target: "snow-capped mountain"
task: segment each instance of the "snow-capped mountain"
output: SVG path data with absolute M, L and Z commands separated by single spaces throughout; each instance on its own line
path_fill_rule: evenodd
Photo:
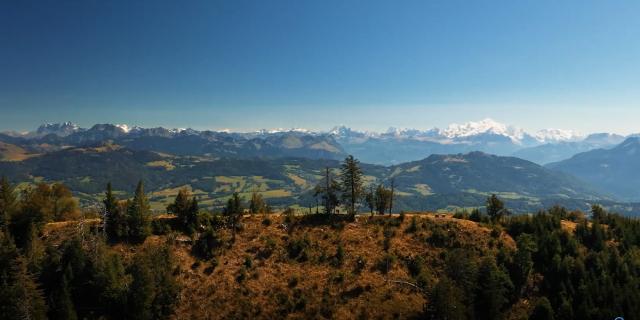
M 474 136 L 486 135 L 487 134 L 506 137 L 515 143 L 521 143 L 527 134 L 524 130 L 497 122 L 491 119 L 486 119 L 476 122 L 469 122 L 462 124 L 451 124 L 445 130 L 440 131 L 443 136 L 452 139 L 461 139 Z
M 483 120 L 475 122 L 474 121 L 461 124 L 451 124 L 444 129 L 434 128 L 426 130 L 390 127 L 386 132 L 379 133 L 371 132 L 357 131 L 344 126 L 335 127 L 327 133 L 340 139 L 359 138 L 367 137 L 372 138 L 396 138 L 433 141 L 445 143 L 472 141 L 477 141 L 483 137 L 491 137 L 492 141 L 497 137 L 503 137 L 508 139 L 513 143 L 526 146 L 565 141 L 576 141 L 584 138 L 572 130 L 556 129 L 544 129 L 532 134 L 520 128 L 504 124 L 488 118 Z
M 47 123 L 42 125 L 35 130 L 37 131 L 27 134 L 32 136 L 41 137 L 51 134 L 53 134 L 61 137 L 65 137 L 69 135 L 82 130 L 77 124 L 70 122 L 66 122 L 62 123 Z
M 560 142 L 577 141 L 583 139 L 585 137 L 572 130 L 556 129 L 544 129 L 537 132 L 534 136 L 538 141 L 545 143 L 555 143 Z
M 199 144 L 221 143 L 220 148 L 215 151 L 222 154 L 223 145 L 236 145 L 251 141 L 246 148 L 260 148 L 260 154 L 270 155 L 267 146 L 289 146 L 308 145 L 309 147 L 333 150 L 332 159 L 343 151 L 358 158 L 363 162 L 388 165 L 423 159 L 433 154 L 452 154 L 479 151 L 498 155 L 515 156 L 542 164 L 564 160 L 577 153 L 592 150 L 596 148 L 609 148 L 622 141 L 624 137 L 613 134 L 593 134 L 585 137 L 571 130 L 557 129 L 546 129 L 531 133 L 517 127 L 501 123 L 491 119 L 458 124 L 451 124 L 444 128 L 419 129 L 391 127 L 384 132 L 363 131 L 355 130 L 344 125 L 335 127 L 328 131 L 313 131 L 301 128 L 286 129 L 282 128 L 257 130 L 248 132 L 236 132 L 229 130 L 205 131 L 181 128 L 167 129 L 162 127 L 146 128 L 124 124 L 98 124 L 88 129 L 81 128 L 77 125 L 70 122 L 55 124 L 44 124 L 35 131 L 18 136 L 30 140 L 36 145 L 82 145 L 102 142 L 109 140 L 142 148 L 149 143 L 166 145 L 169 151 L 177 144 L 189 140 L 193 147 L 203 152 Z M 180 147 L 180 154 L 190 154 L 189 147 Z

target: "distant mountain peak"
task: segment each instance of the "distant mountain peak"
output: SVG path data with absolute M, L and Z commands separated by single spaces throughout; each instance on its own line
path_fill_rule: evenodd
M 576 132 L 572 130 L 558 129 L 554 129 L 550 128 L 548 129 L 544 129 L 537 132 L 534 136 L 539 141 L 546 143 L 555 142 L 572 141 L 576 141 L 585 137 Z
M 76 124 L 72 122 L 65 122 L 61 123 L 45 123 L 38 127 L 35 134 L 38 136 L 45 136 L 50 134 L 54 134 L 61 137 L 64 137 L 81 130 L 81 128 Z
M 615 149 L 629 149 L 633 148 L 634 150 L 639 147 L 640 147 L 640 137 L 634 136 L 628 138 L 622 142 L 622 143 L 615 147 Z
M 491 134 L 503 136 L 510 138 L 513 142 L 521 142 L 526 134 L 522 129 L 512 126 L 505 125 L 490 118 L 485 119 L 477 122 L 472 121 L 462 124 L 457 124 L 455 123 L 450 125 L 440 133 L 448 138 L 463 138 L 485 134 Z

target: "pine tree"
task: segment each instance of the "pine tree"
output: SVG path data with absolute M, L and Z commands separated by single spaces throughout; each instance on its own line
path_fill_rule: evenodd
M 493 221 L 501 221 L 502 217 L 509 214 L 509 213 L 505 208 L 504 202 L 499 199 L 495 194 L 493 194 L 487 198 L 486 205 L 487 213 Z
M 427 308 L 427 317 L 433 319 L 447 319 L 451 320 L 462 319 L 466 319 L 466 307 L 463 301 L 463 291 L 456 286 L 455 283 L 445 276 L 438 283 L 431 292 L 429 304 Z
M 480 265 L 478 272 L 475 313 L 477 319 L 497 319 L 501 318 L 504 306 L 508 303 L 509 292 L 514 288 L 508 276 L 498 268 L 493 258 L 485 258 Z
M 46 319 L 46 306 L 42 292 L 35 281 L 35 279 L 28 269 L 28 263 L 26 259 L 20 255 L 10 236 L 0 230 L 0 319 Z
M 373 185 L 371 185 L 369 190 L 365 195 L 365 202 L 370 210 L 371 216 L 373 216 L 375 208 L 376 208 L 375 194 L 375 190 L 373 187 Z
M 235 242 L 238 225 L 240 218 L 243 212 L 242 200 L 237 192 L 234 192 L 230 199 L 227 200 L 227 205 L 224 210 L 224 215 L 227 217 L 229 225 L 232 231 L 232 241 Z
M 192 197 L 187 189 L 181 189 L 175 199 L 173 203 L 167 206 L 167 212 L 171 213 L 176 215 L 181 226 L 184 231 L 189 234 L 193 234 L 196 230 L 197 226 L 198 204 L 195 196 Z
M 515 268 L 513 277 L 514 285 L 519 292 L 525 285 L 533 269 L 533 263 L 532 254 L 538 250 L 534 238 L 528 234 L 522 234 L 517 239 L 517 250 L 514 259 Z
M 394 203 L 395 189 L 395 178 L 392 178 L 391 181 L 390 185 L 389 202 L 389 212 L 391 215 L 394 206 L 393 201 Z
M 103 200 L 104 209 L 105 231 L 108 239 L 113 242 L 118 241 L 127 236 L 126 218 L 122 209 L 118 205 L 118 201 L 113 193 L 111 182 L 107 183 L 107 189 L 105 193 L 105 197 Z
M 554 314 L 553 310 L 549 301 L 546 297 L 541 297 L 543 298 L 539 299 L 529 319 L 532 320 L 554 320 Z
M 11 218 L 17 209 L 18 202 L 17 197 L 14 186 L 11 185 L 7 178 L 3 176 L 0 180 L 0 230 L 7 230 L 8 225 Z
M 325 214 L 331 214 L 335 213 L 335 209 L 340 205 L 338 194 L 340 187 L 339 183 L 331 176 L 328 166 L 325 170 L 325 176 L 323 180 L 316 186 L 314 194 L 315 198 L 320 195 L 323 201 L 324 209 Z
M 607 214 L 605 210 L 599 205 L 595 204 L 594 206 L 593 204 L 591 210 L 592 220 L 600 223 L 604 223 L 604 220 Z
M 250 209 L 250 213 L 254 214 L 259 213 L 265 213 L 265 209 L 266 205 L 262 196 L 262 195 L 257 192 L 253 192 L 250 202 L 249 209 Z
M 140 181 L 137 186 L 133 200 L 129 203 L 128 210 L 128 217 L 129 239 L 135 242 L 143 242 L 151 233 L 151 215 L 150 206 L 147 197 L 144 192 L 144 186 L 142 181 Z
M 363 189 L 362 185 L 363 183 L 363 174 L 359 164 L 359 161 L 350 154 L 343 162 L 341 170 L 341 179 L 342 199 L 349 205 L 348 212 L 351 216 L 357 214 L 357 205 L 362 197 Z
M 173 256 L 169 246 L 166 244 L 160 247 L 149 247 L 145 248 L 134 257 L 134 261 L 129 270 L 132 278 L 129 293 L 129 303 L 127 315 L 134 319 L 163 319 L 172 315 L 175 307 L 180 289 L 174 275 L 174 269 L 175 265 Z
M 388 209 L 390 200 L 391 194 L 390 190 L 385 187 L 383 187 L 385 186 L 381 184 L 376 188 L 375 195 L 375 206 L 378 213 L 382 215 Z

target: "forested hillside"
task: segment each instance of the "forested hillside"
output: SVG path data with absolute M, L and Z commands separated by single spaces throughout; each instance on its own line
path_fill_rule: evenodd
M 101 214 L 89 216 L 80 213 L 78 205 L 64 185 L 41 185 L 19 195 L 5 178 L 0 184 L 1 249 L 0 254 L 0 319 L 87 319 L 132 317 L 136 319 L 261 318 L 399 318 L 460 319 L 610 319 L 619 316 L 634 320 L 640 312 L 640 220 L 609 213 L 595 205 L 589 214 L 557 207 L 531 215 L 510 216 L 509 208 L 495 195 L 486 199 L 485 209 L 451 214 L 414 213 L 357 215 L 327 212 L 296 216 L 291 210 L 271 214 L 268 203 L 257 195 L 248 200 L 234 194 L 220 213 L 203 210 L 189 192 L 183 189 L 166 209 L 168 215 L 152 216 L 142 182 L 129 200 L 117 197 L 109 185 L 103 197 Z
M 197 196 L 202 206 L 220 209 L 228 197 L 236 191 L 246 198 L 256 191 L 280 208 L 296 205 L 303 208 L 316 205 L 317 200 L 313 189 L 325 179 L 325 169 L 329 167 L 331 175 L 339 175 L 339 162 L 335 160 L 296 158 L 249 158 L 243 159 L 200 156 L 181 156 L 144 150 L 135 150 L 115 144 L 105 144 L 91 147 L 69 148 L 18 161 L 0 161 L 0 174 L 22 184 L 21 188 L 41 182 L 61 182 L 70 187 L 85 204 L 97 203 L 105 184 L 111 181 L 115 190 L 130 195 L 137 181 L 143 179 L 151 196 L 152 208 L 156 210 L 163 209 L 180 188 L 188 188 Z M 435 155 L 422 160 L 389 167 L 361 163 L 364 187 L 368 188 L 383 184 L 389 187 L 393 180 L 397 193 L 397 208 L 403 210 L 452 210 L 457 207 L 477 207 L 488 194 L 496 193 L 506 199 L 513 210 L 520 212 L 531 212 L 542 206 L 561 204 L 573 209 L 587 210 L 594 199 L 633 215 L 638 211 L 633 204 L 618 204 L 603 191 L 595 192 L 594 187 L 566 174 L 550 170 L 533 163 L 513 157 L 500 157 L 478 152 L 465 154 L 449 155 Z

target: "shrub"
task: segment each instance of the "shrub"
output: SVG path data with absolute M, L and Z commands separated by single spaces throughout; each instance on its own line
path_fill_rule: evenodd
M 396 256 L 392 254 L 385 254 L 376 264 L 376 269 L 382 273 L 387 274 L 389 270 L 391 270 L 393 266 L 397 260 Z
M 358 256 L 356 259 L 354 269 L 354 273 L 359 274 L 363 271 L 367 264 L 367 262 L 365 258 L 361 256 Z
M 405 233 L 414 233 L 418 230 L 417 219 L 415 216 L 413 216 L 410 224 L 405 231 Z
M 195 243 L 192 248 L 193 253 L 203 259 L 207 260 L 211 259 L 215 256 L 215 252 L 222 246 L 222 241 L 219 237 L 216 231 L 212 228 L 208 228 L 198 239 Z
M 336 253 L 333 258 L 333 265 L 336 267 L 340 267 L 343 265 L 345 256 L 344 249 L 342 245 L 343 244 L 338 244 L 336 251 Z
M 307 261 L 309 259 L 309 255 L 308 251 L 310 246 L 310 242 L 307 236 L 303 237 L 305 238 L 299 239 L 294 239 L 289 241 L 287 245 L 287 249 L 289 256 L 289 258 L 294 259 L 301 262 Z
M 448 234 L 443 229 L 439 227 L 435 227 L 432 232 L 432 234 L 428 237 L 427 242 L 432 245 L 436 247 L 444 247 L 450 244 L 450 238 Z

